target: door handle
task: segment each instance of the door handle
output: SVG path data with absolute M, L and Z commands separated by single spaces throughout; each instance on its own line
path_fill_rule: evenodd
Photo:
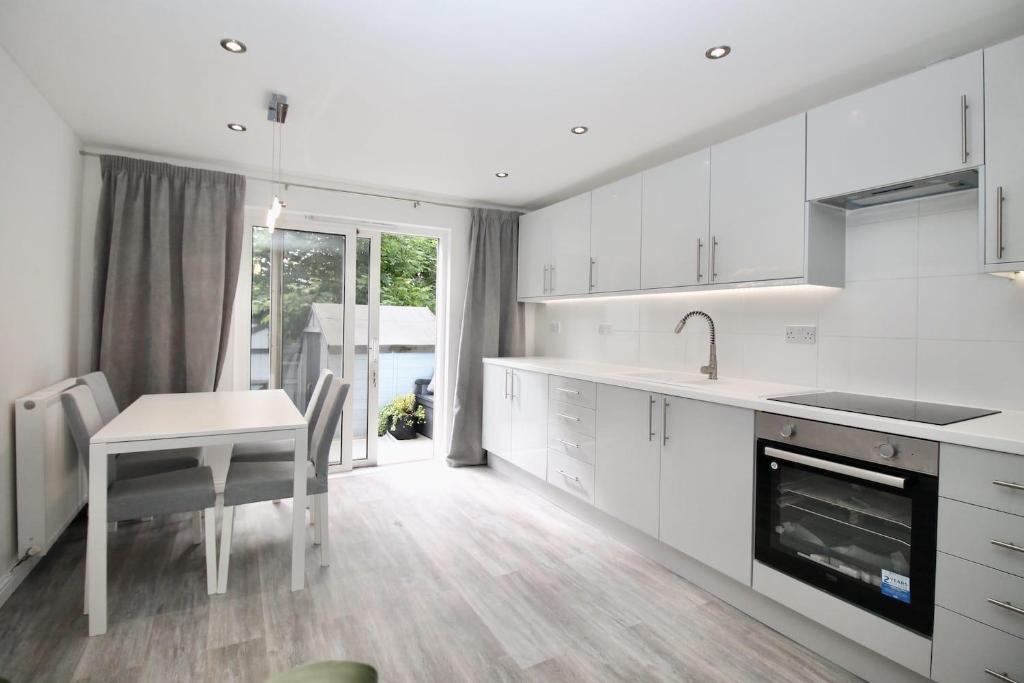
M 544 267 L 543 279 L 543 283 L 542 290 L 544 294 L 548 293 L 549 289 L 548 284 L 549 270 L 550 266 L 546 265 Z
M 712 282 L 716 281 L 718 276 L 717 267 L 717 250 L 718 244 L 717 235 L 712 237 L 710 258 L 711 262 L 710 266 L 711 276 L 711 280 Z
M 1004 251 L 1003 207 L 1004 199 L 1004 192 L 1002 186 L 998 186 L 996 192 L 996 259 L 1002 259 Z
M 667 431 L 667 415 L 669 406 L 669 402 L 666 397 L 663 401 L 663 409 L 662 432 L 662 446 L 666 445 L 669 438 Z
M 963 164 L 967 163 L 969 155 L 968 146 L 967 113 L 968 107 L 966 94 L 962 94 L 960 100 L 961 126 L 961 159 Z
M 649 433 L 649 442 L 653 440 L 655 433 L 653 429 L 653 407 L 655 404 L 655 399 L 653 396 L 649 396 L 649 425 L 648 429 Z
M 697 238 L 697 266 L 696 279 L 699 283 L 703 276 L 702 271 L 702 258 L 703 241 L 701 238 Z
M 595 267 L 597 262 L 595 258 L 591 258 L 589 268 L 589 290 L 593 290 L 596 285 L 595 271 Z
M 508 399 L 510 395 L 509 392 L 509 386 L 510 370 L 506 369 L 505 374 L 504 397 L 506 399 Z

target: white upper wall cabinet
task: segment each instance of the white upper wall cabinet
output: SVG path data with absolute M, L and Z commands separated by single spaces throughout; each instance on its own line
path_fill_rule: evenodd
M 551 258 L 551 232 L 547 218 L 550 213 L 549 209 L 542 209 L 519 217 L 519 243 L 517 293 L 519 298 L 532 298 L 547 295 L 549 290 Z
M 801 114 L 711 147 L 710 220 L 711 227 L 710 262 L 710 280 L 712 284 L 799 278 L 804 275 L 805 245 L 805 115 Z
M 590 291 L 596 293 L 636 290 L 641 286 L 641 218 L 642 186 L 641 175 L 637 174 L 594 190 L 591 194 L 590 250 L 591 256 Z
M 586 193 L 558 203 L 550 238 L 552 245 L 552 262 L 549 277 L 549 295 L 584 295 L 589 291 L 590 277 L 590 258 L 591 193 Z
M 818 199 L 979 166 L 985 162 L 984 133 L 985 110 L 982 55 L 979 51 L 928 68 L 811 110 L 807 115 L 807 199 Z
M 985 50 L 985 110 L 986 122 L 985 215 L 986 269 L 997 271 L 1001 269 L 1016 270 L 1024 269 L 1024 36 Z
M 705 149 L 646 171 L 642 172 L 642 208 L 641 285 L 643 289 L 674 287 L 704 284 L 708 283 L 710 182 L 710 149 Z

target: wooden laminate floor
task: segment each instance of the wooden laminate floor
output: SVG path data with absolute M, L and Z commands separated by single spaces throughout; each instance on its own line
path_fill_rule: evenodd
M 722 681 L 849 682 L 857 679 L 625 547 L 538 496 L 484 468 L 450 469 L 434 461 L 361 471 L 331 480 L 332 566 L 320 569 L 316 549 L 308 547 L 306 591 L 289 591 L 291 505 L 255 504 L 238 510 L 227 595 L 206 596 L 202 546 L 191 546 L 188 516 L 124 526 L 110 537 L 109 632 L 103 637 L 87 638 L 87 619 L 81 613 L 84 560 L 84 520 L 78 520 L 0 611 L 0 676 L 21 681 L 261 681 L 266 675 L 304 662 L 330 658 L 362 660 L 378 667 L 382 682 L 423 681 Z

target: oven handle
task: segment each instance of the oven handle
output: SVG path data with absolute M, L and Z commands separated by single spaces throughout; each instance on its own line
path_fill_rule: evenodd
M 865 469 L 777 449 L 769 446 L 764 446 L 765 455 L 807 466 L 853 477 L 895 488 L 901 489 L 905 487 L 906 479 Z

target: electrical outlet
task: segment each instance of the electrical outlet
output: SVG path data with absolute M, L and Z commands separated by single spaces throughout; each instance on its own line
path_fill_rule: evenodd
M 560 334 L 561 324 L 557 321 L 553 321 L 548 323 L 550 333 L 556 335 Z
M 816 344 L 816 326 L 804 325 L 790 325 L 785 327 L 785 335 L 786 343 L 801 344 Z
M 599 323 L 598 328 L 598 335 L 608 335 L 612 334 L 613 330 L 613 325 L 609 323 Z

